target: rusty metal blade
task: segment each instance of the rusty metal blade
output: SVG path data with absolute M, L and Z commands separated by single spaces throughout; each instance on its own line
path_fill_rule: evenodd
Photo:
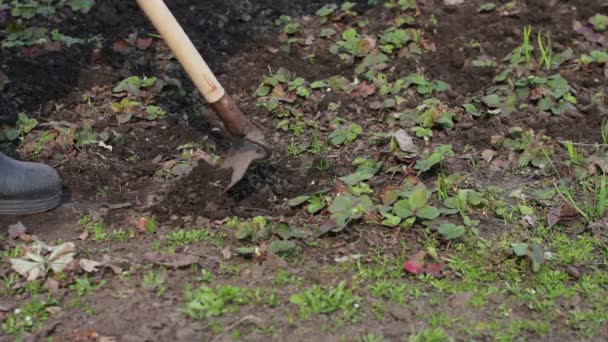
M 263 159 L 268 155 L 265 149 L 260 146 L 243 139 L 239 139 L 235 144 L 228 152 L 225 157 L 222 166 L 223 169 L 232 169 L 231 181 L 226 190 L 230 189 L 242 179 L 252 162 L 256 160 Z

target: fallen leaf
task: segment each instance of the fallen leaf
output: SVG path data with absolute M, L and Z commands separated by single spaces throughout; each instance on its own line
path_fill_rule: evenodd
M 359 83 L 351 93 L 352 96 L 359 96 L 363 98 L 366 98 L 374 94 L 376 90 L 375 86 L 371 85 L 364 81 L 364 82 Z
M 232 253 L 229 246 L 227 246 L 221 250 L 222 255 L 223 259 L 228 260 L 232 258 Z
M 578 211 L 572 206 L 568 204 L 563 204 L 558 207 L 551 209 L 547 216 L 547 222 L 549 227 L 552 227 L 559 222 L 564 219 L 572 218 L 576 217 L 580 215 Z
M 98 267 L 104 265 L 100 262 L 88 259 L 80 259 L 79 262 L 79 266 L 86 272 L 90 273 L 97 272 L 99 271 Z
M 424 46 L 422 47 L 428 51 L 435 52 L 436 50 L 436 46 L 433 40 L 427 38 L 423 38 L 421 41 L 421 45 Z
M 496 155 L 496 153 L 495 151 L 490 149 L 487 149 L 483 151 L 481 155 L 485 162 L 489 164 Z
M 88 231 L 84 231 L 83 233 L 78 236 L 78 239 L 83 241 L 87 240 L 89 236 L 89 232 Z
M 12 258 L 10 260 L 12 269 L 21 275 L 27 278 L 28 281 L 32 281 L 44 275 L 45 273 L 45 267 L 44 260 L 36 261 L 30 261 L 22 259 Z
M 426 252 L 422 251 L 421 251 L 417 253 L 405 263 L 404 268 L 406 271 L 412 274 L 416 275 L 420 274 L 424 272 L 424 265 L 425 267 L 424 259 L 426 255 Z
M 119 39 L 112 44 L 112 49 L 113 51 L 124 55 L 129 54 L 132 50 L 133 52 L 133 46 L 125 39 Z
M 415 144 L 412 137 L 404 130 L 403 129 L 399 129 L 398 131 L 393 134 L 393 136 L 396 140 L 398 144 L 400 149 L 404 152 L 418 154 L 418 148 Z
M 153 41 L 153 39 L 151 38 L 138 38 L 136 42 L 136 45 L 138 49 L 142 50 L 146 50 L 152 45 Z
M 55 273 L 59 273 L 66 269 L 71 263 L 74 259 L 75 251 L 75 244 L 71 242 L 67 242 L 57 246 L 53 247 L 53 250 L 49 256 L 46 261 L 50 267 Z
M 433 264 L 427 264 L 424 268 L 424 273 L 428 275 L 430 275 L 436 278 L 442 278 L 443 276 L 442 271 L 442 267 L 440 264 L 436 263 L 431 263 Z
M 148 261 L 158 265 L 162 265 L 175 268 L 179 268 L 189 266 L 198 262 L 199 257 L 192 255 L 188 254 L 176 253 L 168 254 L 153 252 L 144 254 L 144 258 Z
M 14 239 L 13 240 L 18 238 L 24 234 L 26 234 L 27 230 L 25 226 L 19 220 L 19 222 L 13 225 L 9 225 L 8 230 L 8 234 L 10 239 Z

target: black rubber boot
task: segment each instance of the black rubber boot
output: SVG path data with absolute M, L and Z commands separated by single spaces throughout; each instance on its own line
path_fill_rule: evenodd
M 48 166 L 40 163 L 22 162 L 14 160 L 1 153 L 0 154 L 0 215 L 18 215 L 42 212 L 55 208 L 59 205 L 61 198 L 61 182 L 55 170 Z

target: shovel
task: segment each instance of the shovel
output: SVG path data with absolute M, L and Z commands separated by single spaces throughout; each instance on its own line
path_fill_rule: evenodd
M 192 81 L 221 120 L 230 134 L 238 138 L 224 158 L 222 168 L 232 169 L 231 180 L 227 190 L 240 181 L 253 161 L 270 157 L 271 149 L 264 139 L 263 133 L 246 118 L 220 84 L 202 57 L 166 5 L 162 0 L 137 0 L 137 2 L 165 41 Z

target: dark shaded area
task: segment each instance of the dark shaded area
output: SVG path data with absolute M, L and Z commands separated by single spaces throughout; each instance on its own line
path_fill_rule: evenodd
M 10 81 L 0 97 L 0 123 L 14 122 L 17 113 L 21 111 L 37 111 L 48 101 L 61 99 L 69 94 L 77 86 L 81 71 L 90 63 L 91 58 L 101 58 L 115 69 L 126 69 L 128 74 L 140 74 L 150 70 L 150 56 L 145 54 L 124 56 L 110 50 L 113 42 L 134 32 L 149 33 L 155 32 L 138 7 L 135 1 L 113 0 L 102 0 L 86 15 L 75 15 L 69 10 L 60 11 L 57 15 L 59 23 L 47 25 L 67 35 L 83 38 L 100 37 L 103 43 L 102 56 L 92 56 L 92 47 L 75 46 L 56 52 L 45 53 L 34 58 L 23 56 L 12 50 L 0 50 L 0 70 L 8 76 Z M 237 0 L 228 1 L 214 0 L 205 1 L 185 0 L 175 0 L 166 2 L 206 60 L 217 74 L 222 73 L 223 61 L 229 56 L 244 48 L 249 44 L 255 44 L 255 35 L 277 29 L 272 21 L 282 14 L 297 16 L 314 12 L 323 5 L 334 2 L 329 0 L 305 1 L 282 1 L 263 0 L 259 1 Z M 7 10 L 0 14 L 0 28 L 8 24 Z M 41 22 L 32 21 L 31 25 L 47 26 L 46 19 L 37 19 Z M 362 9 L 366 1 L 360 1 Z

